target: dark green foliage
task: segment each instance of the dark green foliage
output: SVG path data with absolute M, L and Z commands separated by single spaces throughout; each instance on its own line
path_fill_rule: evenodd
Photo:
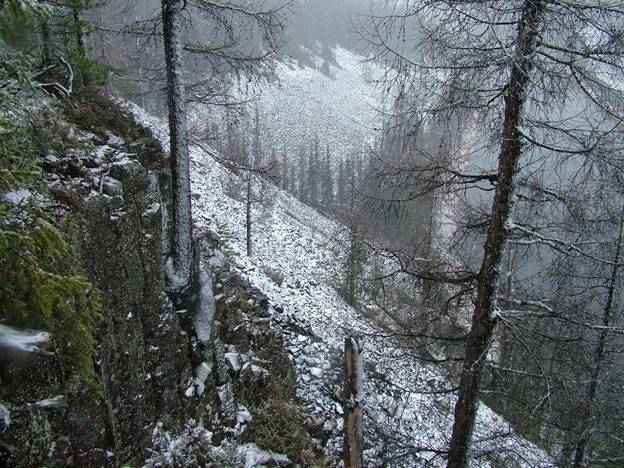
M 365 245 L 357 232 L 356 228 L 353 224 L 350 229 L 346 257 L 342 266 L 342 270 L 338 292 L 343 299 L 351 306 L 357 306 L 362 287 L 361 283 L 367 261 Z
M 37 2 L 30 2 L 19 0 L 8 0 L 5 6 L 0 11 L 0 36 L 2 40 L 2 46 L 7 46 L 17 50 L 27 52 L 33 44 L 34 38 L 34 32 L 37 26 L 40 17 L 46 14 L 46 10 Z
M 74 372 L 89 380 L 94 378 L 92 360 L 95 350 L 94 329 L 100 310 L 99 301 L 90 283 L 80 272 L 75 248 L 73 244 L 75 225 L 70 219 L 66 219 L 58 226 L 40 216 L 34 221 L 24 226 L 4 226 L 0 233 L 0 276 L 3 280 L 0 285 L 0 313 L 9 323 L 23 327 L 46 330 L 52 334 L 58 358 L 68 372 Z
M 0 214 L 3 220 L 0 230 L 0 316 L 12 325 L 42 330 L 50 332 L 59 359 L 68 373 L 75 373 L 92 382 L 94 378 L 92 361 L 95 351 L 94 327 L 100 312 L 100 305 L 96 294 L 88 280 L 81 274 L 76 245 L 77 231 L 76 221 L 67 215 L 58 220 L 43 210 L 34 200 L 35 196 L 30 196 L 15 204 L 0 198 Z M 32 161 L 45 143 L 36 139 L 36 121 L 18 125 L 8 118 L 0 118 L 0 192 L 26 190 L 30 193 L 37 193 L 41 175 Z M 0 109 L 5 109 L 8 103 L 5 98 L 1 103 Z
M 93 29 L 93 25 L 82 17 L 82 12 L 92 6 L 92 1 L 72 0 L 58 2 L 53 5 L 33 0 L 9 0 L 5 6 L 0 9 L 0 82 L 6 81 L 6 77 L 19 80 L 22 84 L 28 82 L 32 85 L 56 82 L 61 84 L 69 89 L 69 75 L 60 57 L 71 65 L 73 76 L 73 88 L 88 84 L 105 84 L 111 69 L 91 57 L 86 45 L 86 39 Z M 48 90 L 57 89 L 50 86 Z

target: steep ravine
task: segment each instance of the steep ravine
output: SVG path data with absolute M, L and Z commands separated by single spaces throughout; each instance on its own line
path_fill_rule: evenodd
M 233 273 L 216 243 L 203 241 L 200 256 L 213 277 L 217 298 L 214 354 L 198 363 L 196 332 L 182 310 L 176 311 L 165 293 L 162 262 L 163 230 L 161 201 L 167 198 L 162 181 L 168 177 L 166 155 L 149 130 L 137 124 L 131 116 L 120 109 L 98 89 L 85 89 L 74 104 L 63 106 L 63 116 L 71 133 L 82 141 L 81 148 L 41 155 L 41 162 L 56 202 L 77 216 L 80 228 L 80 250 L 83 270 L 100 294 L 103 310 L 97 329 L 97 355 L 94 365 L 98 381 L 89 386 L 64 373 L 49 343 L 43 352 L 4 356 L 0 366 L 0 411 L 0 466 L 176 466 L 192 464 L 243 466 L 263 463 L 287 465 L 295 461 L 309 465 L 323 464 L 321 442 L 313 437 L 294 393 L 294 369 L 284 350 L 280 331 L 268 326 L 268 300 Z

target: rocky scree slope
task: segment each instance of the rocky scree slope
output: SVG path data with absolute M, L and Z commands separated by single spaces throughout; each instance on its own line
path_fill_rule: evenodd
M 366 462 L 368 466 L 441 466 L 445 464 L 442 454 L 449 442 L 455 398 L 449 390 L 452 386 L 438 369 L 423 365 L 408 354 L 402 345 L 343 301 L 335 287 L 343 258 L 335 253 L 334 242 L 346 228 L 303 204 L 287 193 L 267 183 L 263 203 L 253 207 L 253 229 L 254 255 L 246 256 L 245 205 L 243 197 L 229 197 L 232 174 L 214 160 L 214 151 L 206 153 L 205 148 L 191 147 L 194 222 L 199 228 L 219 238 L 234 260 L 233 264 L 240 275 L 265 294 L 275 306 L 270 310 L 272 321 L 283 330 L 292 361 L 296 367 L 296 392 L 308 412 L 321 423 L 326 435 L 325 454 L 330 463 L 337 463 L 340 453 L 342 430 L 341 407 L 336 398 L 340 391 L 339 381 L 342 351 L 345 336 L 361 337 L 364 344 L 366 380 Z M 473 461 L 475 466 L 501 466 L 512 465 L 538 467 L 554 466 L 546 453 L 516 434 L 508 423 L 485 405 L 481 405 L 475 434 L 477 441 L 475 454 L 484 454 Z M 133 106 L 137 119 L 150 127 L 164 143 L 169 137 L 164 123 Z

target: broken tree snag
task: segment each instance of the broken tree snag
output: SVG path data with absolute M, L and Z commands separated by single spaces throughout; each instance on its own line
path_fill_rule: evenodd
M 343 457 L 345 468 L 358 468 L 363 466 L 363 428 L 361 403 L 363 396 L 363 365 L 360 347 L 356 339 L 348 336 L 345 340 L 344 365 L 344 391 L 343 398 L 344 420 L 344 434 Z

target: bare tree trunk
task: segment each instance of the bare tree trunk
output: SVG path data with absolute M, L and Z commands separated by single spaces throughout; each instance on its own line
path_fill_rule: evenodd
M 518 32 L 511 74 L 505 97 L 505 109 L 496 188 L 484 252 L 484 256 L 478 279 L 477 294 L 471 329 L 465 344 L 465 358 L 461 376 L 457 401 L 454 412 L 454 422 L 447 467 L 451 468 L 466 467 L 468 462 L 468 455 L 477 412 L 478 395 L 486 356 L 493 336 L 497 320 L 495 314 L 498 285 L 505 247 L 510 232 L 506 225 L 510 219 L 513 201 L 514 180 L 522 150 L 521 133 L 519 128 L 533 65 L 531 60 L 536 48 L 536 41 L 545 4 L 543 0 L 527 0 L 524 5 L 522 17 L 518 26 Z
M 592 371 L 590 385 L 588 392 L 585 408 L 582 415 L 581 429 L 575 451 L 573 468 L 581 468 L 585 466 L 586 448 L 588 433 L 591 428 L 591 421 L 593 413 L 593 406 L 598 388 L 598 383 L 601 376 L 606 355 L 606 350 L 609 333 L 609 329 L 612 325 L 612 321 L 617 305 L 617 290 L 622 263 L 622 245 L 624 241 L 624 211 L 620 220 L 618 240 L 609 286 L 607 303 L 604 310 L 603 321 L 603 328 L 600 335 L 597 346 L 594 367 Z
M 252 256 L 252 175 L 250 171 L 247 175 L 246 200 L 246 248 L 247 256 Z
M 344 463 L 346 468 L 358 468 L 363 466 L 363 424 L 362 417 L 361 400 L 363 393 L 363 366 L 362 357 L 358 343 L 354 338 L 348 337 L 345 338 L 344 365 L 344 401 L 343 405 L 344 409 L 344 436 L 343 457 Z
M 42 61 L 44 66 L 50 65 L 52 62 L 52 51 L 51 34 L 49 22 L 46 20 L 44 20 L 41 25 L 42 41 Z
M 74 8 L 72 14 L 73 12 L 73 16 L 76 38 L 76 43 L 78 55 L 81 61 L 86 60 L 86 45 L 84 35 L 84 31 L 82 27 L 81 20 L 80 11 L 78 8 Z M 81 84 L 85 85 L 89 83 L 89 78 L 85 74 L 85 66 L 78 67 L 80 71 L 79 75 Z
M 172 176 L 173 199 L 172 228 L 172 247 L 171 256 L 167 263 L 168 287 L 170 291 L 184 291 L 189 287 L 193 270 L 192 239 L 192 227 L 190 169 L 187 128 L 186 99 L 183 78 L 184 69 L 182 39 L 182 8 L 187 3 L 183 0 L 161 0 L 162 12 L 163 34 L 166 66 L 170 140 L 170 161 Z
M 106 50 L 106 42 L 104 30 L 104 3 L 102 2 L 99 9 L 100 17 L 100 31 L 101 53 L 101 59 L 103 63 L 107 63 Z

